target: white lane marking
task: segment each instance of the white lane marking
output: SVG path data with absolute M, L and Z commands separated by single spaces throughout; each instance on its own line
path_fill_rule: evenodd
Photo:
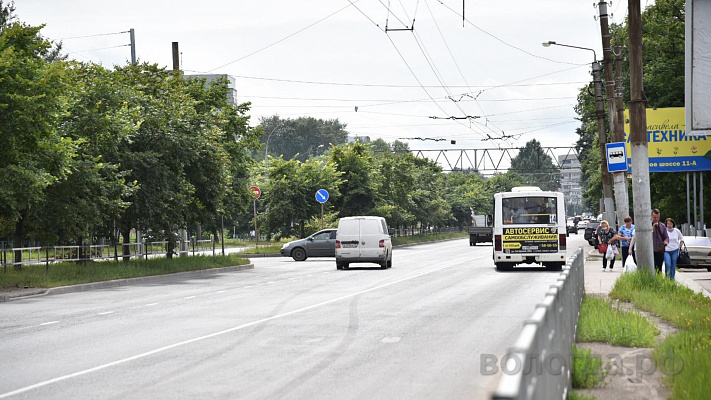
M 97 314 L 99 315 L 106 315 L 114 313 L 114 311 L 108 311 L 106 312 L 101 312 Z
M 160 304 L 158 303 L 151 303 L 146 305 L 145 306 L 145 307 L 149 307 L 154 306 Z
M 461 263 L 462 262 L 455 262 L 450 264 L 394 281 L 318 303 L 298 309 L 269 317 L 247 323 L 210 334 L 179 342 L 129 357 L 118 360 L 91 368 L 44 381 L 9 392 L 0 394 L 0 399 L 6 398 L 55 383 L 61 382 L 76 377 L 85 375 L 118 365 L 143 358 L 179 347 L 227 334 L 257 325 L 266 322 L 282 318 L 314 309 L 326 305 L 391 286 L 445 269 Z
M 401 339 L 402 338 L 397 336 L 393 336 L 391 337 L 386 337 L 381 340 L 384 343 L 396 343 L 400 341 Z
M 38 326 L 45 326 L 59 323 L 61 321 L 52 321 L 48 322 L 42 323 Z
M 184 299 L 192 299 L 198 297 L 196 296 L 186 296 L 188 297 L 184 297 Z
M 220 290 L 222 291 L 218 291 L 215 293 L 223 293 L 226 291 L 224 290 Z
M 252 285 L 248 285 L 248 286 L 243 287 L 245 288 L 250 288 L 254 286 Z

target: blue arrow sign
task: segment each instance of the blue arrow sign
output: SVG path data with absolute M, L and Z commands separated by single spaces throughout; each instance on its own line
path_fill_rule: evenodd
M 628 170 L 626 150 L 624 142 L 616 142 L 614 143 L 606 143 L 606 149 L 608 169 L 609 172 L 624 172 Z
M 321 189 L 317 191 L 315 195 L 316 200 L 320 203 L 324 203 L 327 201 L 329 197 L 329 193 L 324 189 Z

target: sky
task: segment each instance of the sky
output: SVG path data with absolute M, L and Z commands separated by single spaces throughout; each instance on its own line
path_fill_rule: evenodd
M 16 14 L 21 21 L 33 26 L 44 24 L 43 36 L 63 43 L 64 52 L 75 60 L 98 63 L 108 68 L 130 62 L 129 29 L 135 30 L 137 60 L 172 69 L 172 42 L 178 42 L 184 74 L 228 74 L 236 78 L 238 102 L 251 102 L 250 125 L 257 126 L 261 118 L 278 115 L 282 118 L 312 117 L 325 120 L 338 119 L 352 135 L 408 142 L 411 149 L 488 149 L 518 147 L 535 138 L 547 147 L 572 146 L 577 139 L 575 129 L 579 126 L 574 109 L 578 92 L 590 82 L 593 51 L 555 46 L 543 47 L 541 43 L 549 41 L 592 49 L 602 59 L 602 43 L 597 5 L 591 0 L 508 0 L 504 2 L 461 0 L 249 0 L 158 1 L 15 0 Z M 623 23 L 627 13 L 627 1 L 608 4 L 612 23 Z

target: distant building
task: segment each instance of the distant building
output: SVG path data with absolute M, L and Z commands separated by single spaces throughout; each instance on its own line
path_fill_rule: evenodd
M 234 106 L 238 104 L 237 100 L 236 79 L 230 75 L 222 74 L 197 74 L 193 75 L 183 75 L 187 78 L 194 78 L 198 77 L 201 78 L 206 79 L 206 83 L 209 84 L 214 80 L 218 78 L 226 78 L 228 81 L 228 102 Z
M 582 189 L 581 182 L 582 172 L 580 162 L 575 154 L 562 155 L 558 157 L 558 162 L 560 167 L 561 177 L 561 190 L 564 194 L 566 201 L 566 210 L 570 215 L 582 212 Z
M 371 141 L 370 137 L 368 136 L 352 135 L 348 135 L 348 143 L 354 143 L 357 141 L 361 142 L 362 143 L 366 143 Z

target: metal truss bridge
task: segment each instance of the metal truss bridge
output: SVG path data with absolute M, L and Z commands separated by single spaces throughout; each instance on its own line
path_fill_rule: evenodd
M 409 150 L 418 158 L 432 160 L 439 165 L 447 172 L 476 172 L 485 175 L 492 175 L 498 173 L 504 173 L 511 169 L 511 162 L 524 148 L 461 149 L 435 149 Z M 560 161 L 569 158 L 578 158 L 579 154 L 575 147 L 542 147 L 543 153 L 551 158 L 552 163 L 559 169 L 564 169 Z M 536 171 L 532 173 L 539 173 L 544 171 Z

